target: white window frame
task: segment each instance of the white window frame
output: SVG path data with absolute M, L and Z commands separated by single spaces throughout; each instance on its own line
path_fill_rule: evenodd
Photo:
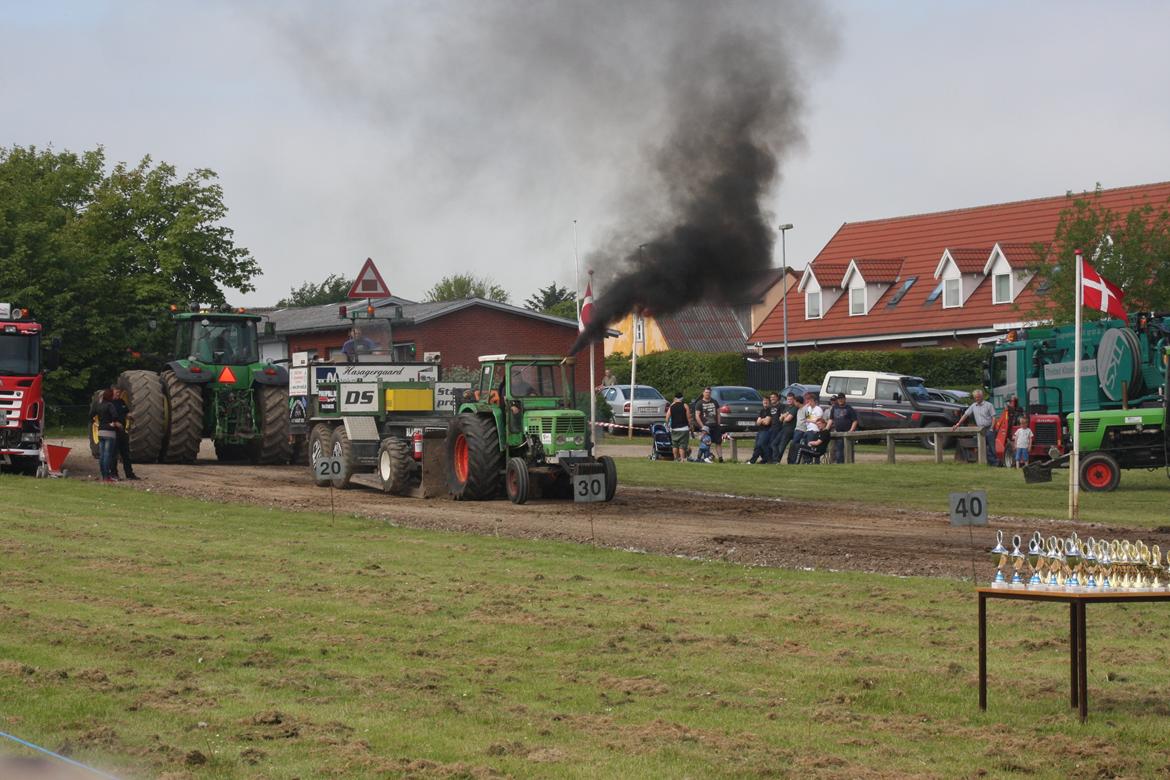
M 849 291 L 849 310 L 850 316 L 864 316 L 867 312 L 867 289 L 863 286 L 861 287 L 852 287 Z M 860 292 L 860 300 L 855 302 L 854 295 Z M 855 303 L 860 303 L 860 310 L 855 310 Z
M 807 320 L 820 319 L 823 315 L 821 308 L 822 299 L 820 290 L 815 291 L 807 291 L 805 294 L 805 316 Z M 811 304 L 814 299 L 816 303 L 815 315 Z
M 1012 280 L 1013 273 L 1009 272 L 994 274 L 992 278 L 993 282 L 992 288 L 993 290 L 993 304 L 1004 304 L 1011 303 L 1013 299 Z M 1001 298 L 999 294 L 998 283 L 1001 278 L 1006 278 L 1007 282 L 1007 298 Z
M 942 297 L 944 309 L 955 308 L 961 308 L 963 303 L 962 298 L 962 281 L 961 277 L 952 277 L 943 279 L 944 288 Z M 955 303 L 948 303 L 949 298 L 950 286 L 954 284 L 955 298 Z

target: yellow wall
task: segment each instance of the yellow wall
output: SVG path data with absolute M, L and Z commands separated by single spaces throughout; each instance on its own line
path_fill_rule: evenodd
M 754 332 L 777 306 L 781 304 L 784 294 L 784 284 L 778 283 L 767 290 L 762 301 L 751 306 L 751 320 L 749 334 Z M 799 277 L 791 272 L 782 277 L 789 287 L 787 292 L 790 321 L 793 315 L 794 303 L 803 304 L 803 298 L 792 288 L 799 282 Z M 803 316 L 803 308 L 800 315 Z
M 629 355 L 631 351 L 631 345 L 633 337 L 633 315 L 631 314 L 610 325 L 611 328 L 620 331 L 620 336 L 605 339 L 604 350 L 606 356 L 616 353 Z M 652 317 L 644 317 L 645 342 L 638 345 L 638 355 L 667 351 L 668 346 L 657 324 Z

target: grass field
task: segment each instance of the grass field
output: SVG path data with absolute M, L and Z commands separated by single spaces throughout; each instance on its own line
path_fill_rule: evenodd
M 990 713 L 976 709 L 975 603 L 971 587 L 954 581 L 762 569 L 594 549 L 587 546 L 406 530 L 367 520 L 209 504 L 104 485 L 0 478 L 6 509 L 0 550 L 0 728 L 128 777 L 267 778 L 439 776 L 640 777 L 792 776 L 797 777 L 1158 776 L 1170 761 L 1165 734 L 1170 713 L 1167 612 L 1153 605 L 1103 606 L 1089 610 L 1091 721 L 1079 725 L 1067 705 L 1067 620 L 1061 607 L 992 604 Z
M 948 492 L 987 489 L 990 514 L 1026 518 L 1067 518 L 1068 501 L 1067 471 L 1056 471 L 1052 483 L 1026 484 L 1019 470 L 950 463 L 901 463 L 896 465 L 861 463 L 836 466 L 804 466 L 652 462 L 644 458 L 618 458 L 621 484 L 680 488 L 742 495 L 779 496 L 802 500 L 843 501 L 948 512 Z M 1080 514 L 1083 521 L 1152 528 L 1170 525 L 1170 480 L 1163 469 L 1152 471 L 1123 471 L 1119 489 L 1110 493 L 1081 493 Z

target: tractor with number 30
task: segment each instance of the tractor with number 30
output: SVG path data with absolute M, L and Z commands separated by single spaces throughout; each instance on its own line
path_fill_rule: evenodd
M 593 458 L 587 419 L 584 413 L 574 407 L 573 359 L 554 356 L 496 355 L 480 357 L 480 378 L 451 421 L 447 439 L 448 486 L 453 497 L 460 500 L 482 500 L 497 497 L 502 490 L 514 504 L 522 504 L 535 495 L 552 498 L 573 498 L 574 478 L 580 475 L 604 475 L 603 494 L 595 500 L 612 500 L 617 486 L 616 463 L 608 456 Z

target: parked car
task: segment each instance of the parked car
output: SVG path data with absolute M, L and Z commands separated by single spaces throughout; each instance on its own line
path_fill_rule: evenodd
M 848 402 L 856 410 L 859 420 L 859 430 L 904 428 L 909 429 L 934 428 L 943 429 L 951 427 L 961 417 L 964 407 L 959 404 L 932 399 L 920 377 L 869 371 L 831 371 L 826 374 L 822 387 L 822 396 L 827 398 L 840 393 L 845 393 Z M 933 447 L 933 437 L 923 440 L 927 446 Z M 949 443 L 949 437 L 944 437 L 944 445 Z
M 821 389 L 820 385 L 812 385 L 800 383 L 794 383 L 780 391 L 780 400 L 783 402 L 787 397 L 788 392 L 794 394 L 798 401 L 803 402 L 804 395 L 809 392 L 813 393 L 819 403 Z
M 610 406 L 614 416 L 614 422 L 618 424 L 626 423 L 629 418 L 632 397 L 634 426 L 647 427 L 651 424 L 664 421 L 668 402 L 658 390 L 650 386 L 642 385 L 635 385 L 631 394 L 631 385 L 615 385 L 604 388 L 602 396 Z
M 757 422 L 763 405 L 763 399 L 760 393 L 752 387 L 730 386 L 716 386 L 711 388 L 713 398 L 719 406 L 721 424 L 725 432 L 736 430 L 757 430 Z
M 972 402 L 971 397 L 971 393 L 960 390 L 926 388 L 928 395 L 934 400 L 960 404 L 967 406 Z

